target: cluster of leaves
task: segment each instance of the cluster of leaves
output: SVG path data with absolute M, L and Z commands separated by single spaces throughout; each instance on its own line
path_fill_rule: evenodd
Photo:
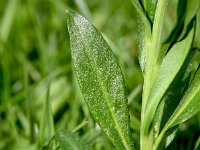
M 198 48 L 193 48 L 196 26 L 196 15 L 200 6 L 200 2 L 195 0 L 189 1 L 178 1 L 177 12 L 178 17 L 176 26 L 175 27 L 163 43 L 162 42 L 163 25 L 166 8 L 168 4 L 168 0 L 158 1 L 151 1 L 146 0 L 142 1 L 132 1 L 139 14 L 139 21 L 140 29 L 139 33 L 140 39 L 140 54 L 139 58 L 141 67 L 143 71 L 144 80 L 142 108 L 141 129 L 141 147 L 144 149 L 148 149 L 148 147 L 152 147 L 153 149 L 157 149 L 161 146 L 166 147 L 166 140 L 168 136 L 176 131 L 177 125 L 187 120 L 198 112 L 200 111 L 200 96 L 199 92 L 200 88 L 199 80 L 200 74 L 198 55 L 199 55 Z M 197 65 L 193 64 L 194 59 L 197 59 Z M 148 141 L 149 144 L 144 144 Z
M 93 120 L 81 95 L 71 68 L 71 58 L 68 31 L 66 27 L 66 9 L 71 8 L 76 9 L 93 21 L 98 28 L 108 36 L 107 38 L 115 51 L 121 64 L 122 68 L 128 70 L 126 74 L 126 80 L 130 83 L 127 87 L 131 91 L 142 82 L 141 72 L 135 60 L 132 58 L 137 56 L 132 47 L 136 50 L 132 39 L 138 39 L 133 33 L 137 31 L 130 28 L 137 25 L 133 20 L 126 24 L 123 23 L 130 18 L 135 18 L 136 13 L 131 14 L 129 13 L 133 8 L 128 1 L 121 5 L 121 0 L 112 0 L 102 3 L 101 0 L 88 0 L 87 3 L 83 0 L 56 0 L 36 0 L 32 1 L 28 0 L 1 0 L 0 3 L 0 149 L 13 150 L 36 150 L 45 148 L 60 149 L 58 141 L 63 135 L 74 138 L 74 133 L 82 139 L 91 147 L 95 149 L 112 149 L 113 145 L 108 141 L 97 125 Z M 119 24 L 113 30 L 109 30 L 114 24 Z M 127 51 L 121 51 L 122 47 Z M 65 130 L 61 132 L 60 128 Z M 73 148 L 77 146 L 72 144 Z M 108 18 L 112 18 L 108 22 Z M 119 21 L 118 17 L 122 18 Z
M 154 0 L 146 0 L 132 1 L 138 13 L 139 39 L 139 64 L 137 60 L 137 38 L 136 29 L 137 15 L 130 1 L 112 0 L 102 2 L 101 0 L 49 0 L 39 1 L 1 0 L 0 5 L 0 149 L 18 149 L 22 150 L 49 149 L 55 150 L 62 149 L 112 149 L 116 148 L 121 149 L 139 149 L 140 137 L 142 149 L 147 149 L 165 146 L 169 149 L 180 149 L 184 147 L 197 149 L 200 142 L 199 133 L 200 129 L 199 115 L 178 128 L 178 124 L 196 114 L 199 109 L 199 70 L 197 71 L 200 59 L 198 49 L 193 47 L 200 47 L 198 34 L 200 30 L 200 14 L 196 17 L 199 5 L 198 0 L 186 0 L 172 1 L 165 17 L 163 17 L 164 13 L 165 2 Z M 66 8 L 77 9 L 85 18 L 73 11 L 68 11 L 67 16 L 68 31 L 66 27 Z M 177 4 L 177 24 L 174 24 L 173 12 Z M 73 74 L 71 66 L 71 54 L 76 77 Z M 143 99 L 142 96 L 142 82 L 144 76 Z M 103 37 L 92 23 L 103 33 Z M 161 17 L 158 21 L 154 16 Z M 147 103 L 146 110 L 143 103 Z M 79 85 L 82 92 L 80 94 Z M 78 79 L 79 87 L 76 80 Z M 83 100 L 83 96 L 87 104 Z
M 199 55 L 198 48 L 193 48 L 196 26 L 196 15 L 199 9 L 200 2 L 196 0 L 190 1 L 184 1 L 180 0 L 178 3 L 178 17 L 177 24 L 172 32 L 163 43 L 162 41 L 163 25 L 166 9 L 168 4 L 168 0 L 158 1 L 141 1 L 133 0 L 132 2 L 136 9 L 139 15 L 139 59 L 141 68 L 143 72 L 144 80 L 142 102 L 140 138 L 141 149 L 158 149 L 167 147 L 169 144 L 168 139 L 174 135 L 179 124 L 189 119 L 200 111 L 200 73 L 198 55 Z M 71 44 L 73 65 L 83 96 L 95 120 L 100 126 L 107 136 L 118 149 L 134 149 L 134 145 L 132 141 L 130 130 L 130 124 L 128 116 L 128 103 L 126 95 L 123 76 L 119 66 L 113 54 L 108 45 L 99 32 L 85 18 L 72 11 L 68 11 L 68 26 Z M 193 63 L 197 61 L 197 66 Z

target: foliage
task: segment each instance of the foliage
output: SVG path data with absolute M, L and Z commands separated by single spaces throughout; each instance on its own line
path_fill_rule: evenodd
M 200 145 L 200 117 L 199 113 L 200 85 L 199 53 L 200 13 L 198 0 L 128 0 L 124 1 L 118 0 L 101 1 L 97 0 L 36 0 L 32 1 L 26 0 L 1 0 L 0 5 L 0 149 L 27 150 L 46 149 L 50 150 L 67 149 L 153 149 L 198 149 Z M 66 10 L 68 11 L 66 20 Z

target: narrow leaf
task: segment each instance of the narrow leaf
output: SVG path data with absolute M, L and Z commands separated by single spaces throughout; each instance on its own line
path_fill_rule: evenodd
M 194 42 L 194 47 L 196 47 L 200 48 L 200 41 L 199 43 L 200 39 L 200 35 L 199 37 L 200 33 L 200 11 L 198 11 L 197 16 L 196 15 L 197 21 L 196 32 Z M 199 56 L 199 58 L 200 58 L 200 57 Z
M 190 51 L 191 45 L 193 40 L 194 32 L 194 26 L 186 38 L 182 41 L 175 44 L 166 56 L 162 62 L 160 70 L 159 70 L 154 83 L 152 87 L 150 96 L 146 106 L 147 106 L 146 109 L 145 118 L 146 118 L 144 122 L 145 128 L 145 132 L 147 135 L 149 127 L 154 117 L 155 112 L 159 103 L 169 87 L 172 82 L 180 70 L 186 59 Z
M 167 100 L 164 98 L 160 103 L 158 106 L 157 111 L 156 109 L 155 116 L 153 122 L 153 134 L 154 132 L 153 136 L 154 134 L 154 139 L 156 139 L 159 134 L 161 126 L 161 120 L 164 113 L 165 101 Z
M 71 47 L 72 53 L 72 59 L 75 72 L 76 76 L 78 80 L 81 91 L 86 102 L 92 115 L 96 121 L 100 126 L 107 136 L 113 143 L 118 149 L 133 149 L 133 144 L 131 139 L 130 124 L 130 120 L 128 112 L 127 99 L 126 95 L 123 75 L 119 65 L 113 53 L 101 35 L 94 26 L 90 23 L 84 18 L 78 14 L 72 11 L 68 12 L 68 28 L 70 36 Z
M 186 17 L 184 15 L 186 8 L 188 0 L 178 0 L 177 12 L 178 22 L 179 22 L 183 19 L 180 19 Z
M 92 15 L 85 1 L 86 0 L 75 0 L 75 2 L 80 11 L 82 12 L 87 19 L 92 20 Z
M 89 146 L 77 136 L 74 134 L 66 130 L 62 129 L 63 130 L 59 130 L 55 133 L 55 137 L 59 144 L 61 149 L 64 150 L 89 150 Z
M 184 22 L 185 26 L 188 26 L 192 19 L 194 18 L 198 11 L 200 7 L 200 1 L 198 0 L 188 0 L 187 4 L 186 11 L 185 21 Z
M 148 14 L 151 21 L 152 23 L 154 20 L 154 18 L 157 4 L 158 0 L 147 0 L 147 8 L 146 9 Z
M 41 115 L 43 115 L 40 121 L 39 139 L 39 143 L 40 145 L 44 145 L 46 141 L 47 141 L 53 136 L 54 132 L 54 126 L 53 115 L 51 106 L 50 95 L 50 84 L 48 84 L 47 94 L 46 101 L 44 101 L 43 110 L 43 114 Z
M 155 80 L 156 74 L 160 66 L 158 66 L 157 62 L 159 57 L 158 56 L 161 46 L 161 38 L 163 26 L 165 10 L 169 0 L 163 0 L 158 2 L 155 14 L 152 31 L 151 40 L 148 41 L 152 43 L 147 43 L 150 45 L 147 47 L 146 56 L 145 75 L 144 80 L 143 93 L 143 97 L 142 106 L 144 111 L 142 113 L 142 119 L 143 117 L 146 109 L 146 105 L 150 95 L 150 91 L 152 88 L 153 83 Z M 144 127 L 142 124 L 143 131 L 144 133 Z
M 196 61 L 197 54 L 195 50 L 192 50 L 184 64 L 181 70 L 170 86 L 164 97 L 165 98 L 166 98 L 165 102 L 165 106 L 164 111 L 162 116 L 161 125 L 161 130 L 165 125 L 166 123 L 169 119 L 179 104 L 184 94 L 188 88 L 192 75 L 193 77 L 192 73 L 193 67 L 192 67 Z M 194 68 L 194 70 L 197 70 L 197 68 Z
M 188 25 L 191 21 L 196 15 L 199 9 L 200 5 L 200 1 L 198 0 L 188 0 L 187 5 L 186 12 L 185 21 L 184 22 L 185 26 L 189 26 Z
M 131 0 L 132 3 L 139 14 L 142 18 L 143 21 L 146 22 L 148 22 L 148 20 L 146 16 L 144 11 L 143 10 L 142 6 L 141 6 L 139 1 L 137 0 Z M 146 23 L 146 24 L 147 24 L 148 23 Z
M 180 103 L 173 114 L 170 118 L 166 125 L 166 126 L 171 127 L 172 127 L 183 122 L 187 120 L 200 111 L 200 70 L 199 68 L 193 80 L 185 94 Z
M 14 21 L 17 10 L 18 7 L 17 6 L 19 2 L 19 0 L 9 0 L 11 1 L 7 1 L 7 6 L 3 6 L 5 7 L 6 7 L 6 8 L 2 17 L 0 25 L 0 39 L 2 42 L 6 42 L 8 38 L 13 22 Z
M 200 1 L 198 0 L 188 0 L 185 13 L 184 27 L 182 32 L 179 38 L 180 39 L 182 39 L 185 35 L 187 31 L 189 25 L 192 20 L 196 15 L 199 9 L 200 5 Z
M 152 35 L 152 47 L 151 51 L 152 55 L 150 58 L 151 60 L 152 58 L 155 59 L 157 62 L 159 52 L 161 47 L 162 29 L 163 29 L 164 17 L 167 5 L 168 5 L 169 0 L 163 0 L 161 1 L 162 0 L 158 1 L 157 6 L 155 13 L 155 16 L 153 24 Z
M 148 44 L 150 40 L 149 38 L 151 37 L 151 25 L 143 10 L 141 5 L 140 4 L 138 0 L 131 0 L 131 1 L 138 13 L 138 25 L 139 41 L 139 61 L 142 72 L 143 71 L 144 73 L 146 61 L 146 57 L 148 46 Z
M 172 45 L 172 44 L 177 42 L 179 37 L 180 37 L 180 33 L 182 32 L 184 25 L 185 12 L 187 1 L 188 0 L 178 0 L 177 13 L 177 21 L 176 25 L 166 39 L 164 43 L 165 43 L 162 47 L 160 54 L 159 55 L 161 61 L 163 57 Z

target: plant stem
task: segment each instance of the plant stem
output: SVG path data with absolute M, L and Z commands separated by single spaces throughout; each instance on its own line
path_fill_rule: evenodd
M 157 71 L 159 67 L 157 65 L 158 56 L 161 46 L 161 39 L 163 26 L 165 10 L 169 0 L 159 0 L 157 6 L 155 14 L 155 17 L 153 25 L 152 33 L 151 37 L 145 37 L 143 38 L 150 39 L 145 43 L 147 47 L 145 72 L 144 81 L 143 95 L 142 106 L 141 125 L 141 137 L 140 141 L 141 149 L 144 150 L 149 149 L 152 144 L 148 144 L 145 147 L 146 143 L 152 142 L 153 144 L 153 140 L 149 141 L 150 139 L 147 132 L 145 132 L 144 126 L 146 125 L 145 116 L 146 106 L 148 102 L 149 97 L 151 88 L 155 78 L 156 74 Z M 148 141 L 148 142 L 146 141 L 147 139 Z
M 143 96 L 144 102 L 144 109 L 146 109 L 146 105 L 149 95 L 156 73 L 158 69 L 157 63 L 158 57 L 159 52 L 161 48 L 161 39 L 163 26 L 165 10 L 169 0 L 159 0 L 158 2 L 154 20 L 152 33 L 152 37 L 148 44 L 149 44 L 147 51 L 147 58 L 145 74 L 144 89 L 144 98 Z

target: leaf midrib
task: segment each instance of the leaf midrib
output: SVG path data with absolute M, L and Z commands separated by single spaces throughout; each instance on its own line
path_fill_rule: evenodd
M 102 89 L 103 97 L 104 97 L 109 109 L 110 114 L 111 112 L 111 117 L 113 118 L 115 126 L 115 128 L 119 134 L 120 137 L 122 141 L 123 144 L 124 142 L 124 147 L 127 149 L 129 149 L 128 143 L 126 141 L 123 135 L 123 133 L 120 128 L 118 124 L 117 125 L 117 120 L 115 118 L 114 112 L 112 110 L 112 105 L 109 104 L 110 97 L 107 95 L 106 90 L 107 92 L 106 88 L 103 83 L 100 77 L 98 70 L 95 68 L 98 68 L 94 60 L 89 57 L 90 56 L 88 50 L 87 52 L 87 48 L 90 46 L 83 44 L 84 48 L 85 48 L 84 51 L 88 58 L 90 63 L 92 66 L 92 67 L 95 71 L 98 82 L 100 85 L 101 91 Z M 73 22 L 75 25 L 75 27 L 81 36 L 82 40 L 83 38 L 82 34 L 79 29 L 80 28 L 77 28 L 76 24 L 73 20 Z M 69 15 L 71 15 L 70 12 Z M 71 17 L 73 17 L 72 15 Z

